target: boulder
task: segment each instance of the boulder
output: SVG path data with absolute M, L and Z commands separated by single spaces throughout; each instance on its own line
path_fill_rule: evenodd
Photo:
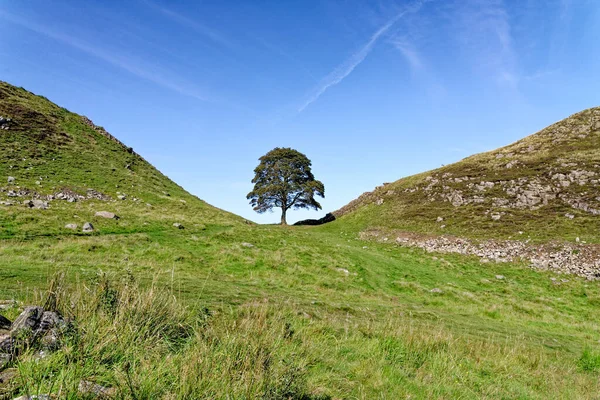
M 47 209 L 48 207 L 48 202 L 42 200 L 36 199 L 32 199 L 34 200 L 25 200 L 23 204 L 30 208 L 39 209 Z
M 11 176 L 9 176 L 7 180 L 9 184 L 10 183 L 13 183 L 15 180 L 15 178 Z
M 245 242 L 241 243 L 241 246 L 249 248 L 251 248 L 256 247 L 253 244 Z
M 126 198 L 126 196 L 124 195 L 119 195 L 116 197 L 120 200 L 125 200 Z
M 94 230 L 94 229 L 93 225 L 89 222 L 85 222 L 83 226 L 82 231 L 86 233 L 93 232 Z
M 180 229 L 184 229 L 184 226 L 180 223 L 175 223 L 172 225 L 176 228 Z
M 71 223 L 65 225 L 65 229 L 77 230 L 78 226 L 77 224 Z
M 28 331 L 32 332 L 38 328 L 43 315 L 44 311 L 42 307 L 29 306 L 19 315 L 12 325 L 11 332 L 11 336 L 14 337 L 18 336 Z
M 111 212 L 105 211 L 100 211 L 95 213 L 95 216 L 98 217 L 109 219 L 113 219 L 118 220 L 120 217 L 115 214 Z

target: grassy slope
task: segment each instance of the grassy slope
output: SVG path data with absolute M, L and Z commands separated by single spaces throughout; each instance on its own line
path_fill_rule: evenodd
M 600 174 L 600 107 L 581 112 L 506 147 L 469 157 L 457 163 L 381 186 L 351 203 L 337 212 L 337 216 L 358 229 L 375 228 L 394 229 L 436 234 L 452 234 L 466 237 L 483 238 L 511 238 L 521 231 L 528 237 L 535 240 L 561 239 L 572 240 L 578 236 L 589 242 L 599 242 L 598 229 L 600 217 L 571 207 L 558 198 L 536 209 L 505 208 L 493 204 L 492 198 L 513 200 L 497 182 L 524 179 L 530 181 L 537 179 L 541 184 L 558 186 L 551 178 L 555 174 L 568 174 L 574 170 L 583 170 Z M 579 185 L 575 183 L 560 189 L 560 195 L 581 199 L 596 208 L 600 208 L 600 184 Z M 452 190 L 460 191 L 464 197 L 479 195 L 486 197 L 484 203 L 455 206 L 448 201 L 442 201 L 438 194 Z M 495 187 L 482 192 L 469 188 L 469 184 L 477 184 L 483 181 L 496 183 Z M 428 177 L 435 177 L 441 182 L 430 191 L 422 190 L 429 185 Z M 489 216 L 495 212 L 507 213 L 496 221 Z M 575 215 L 574 219 L 565 218 L 566 213 Z M 455 178 L 465 178 L 469 181 L 456 182 Z M 517 163 L 511 168 L 507 168 L 507 163 Z M 437 222 L 437 217 L 445 218 L 443 222 Z M 380 198 L 384 204 L 375 204 Z M 433 202 L 428 198 L 435 195 Z
M 73 203 L 57 200 L 50 202 L 50 210 L 28 210 L 23 206 L 2 207 L 0 214 L 0 237 L 64 234 L 70 233 L 63 227 L 68 223 L 78 223 L 80 227 L 86 221 L 91 221 L 98 230 L 104 233 L 132 232 L 161 229 L 171 229 L 174 221 L 190 225 L 229 225 L 242 222 L 240 218 L 210 206 L 187 192 L 162 174 L 138 155 L 120 143 L 85 124 L 81 117 L 23 89 L 0 82 L 0 116 L 9 117 L 13 120 L 9 130 L 0 130 L 0 188 L 4 187 L 5 193 L 0 192 L 0 200 L 16 200 L 6 196 L 6 191 L 24 189 L 44 195 L 53 194 L 65 189 L 84 195 L 91 188 L 111 197 L 110 201 L 92 199 Z M 95 211 L 112 211 L 123 217 L 118 221 L 94 218 Z M 117 200 L 118 192 L 126 194 L 127 199 L 123 201 Z M 8 175 L 17 178 L 13 184 L 7 184 Z M 29 197 L 15 198 L 20 203 Z
M 0 240 L 0 297 L 39 303 L 39 294 L 56 271 L 66 274 L 66 292 L 61 303 L 64 314 L 74 314 L 80 328 L 61 351 L 39 361 L 29 352 L 17 364 L 21 378 L 11 394 L 59 392 L 66 398 L 74 398 L 80 378 L 118 388 L 121 398 L 350 398 L 593 398 L 598 393 L 600 290 L 596 283 L 574 278 L 557 285 L 549 279 L 556 276 L 508 264 L 480 264 L 476 259 L 456 256 L 437 257 L 415 250 L 356 240 L 360 226 L 345 218 L 321 227 L 252 226 L 198 201 L 140 161 L 143 170 L 116 170 L 117 177 L 96 173 L 97 162 L 87 172 L 75 166 L 78 152 L 63 152 L 62 170 L 51 169 L 48 157 L 34 158 L 37 170 L 9 170 L 21 186 L 33 186 L 41 168 L 48 168 L 43 188 L 67 184 L 84 189 L 91 186 L 115 197 L 118 184 L 130 196 L 139 196 L 144 202 L 118 201 L 52 202 L 48 211 L 0 206 L 2 224 L 11 228 Z M 121 221 L 97 221 L 98 231 L 93 235 L 75 234 L 62 228 L 75 214 L 89 218 L 98 205 L 121 214 Z M 112 295 L 99 271 L 110 277 L 119 299 L 115 309 L 106 308 Z M 128 161 L 129 154 L 115 147 L 116 167 Z M 36 107 L 50 104 L 19 91 Z M 172 229 L 171 222 L 187 218 L 185 230 Z M 10 140 L 21 143 L 32 131 L 24 131 Z M 140 289 L 130 283 L 132 275 L 139 281 Z M 70 135 L 87 131 L 80 125 Z M 431 288 L 440 288 L 443 293 L 431 293 Z

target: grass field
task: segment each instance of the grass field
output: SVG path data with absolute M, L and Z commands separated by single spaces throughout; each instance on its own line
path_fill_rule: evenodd
M 356 240 L 356 232 L 342 221 L 318 228 L 290 228 L 236 225 L 205 229 L 163 230 L 90 236 L 62 235 L 24 239 L 4 239 L 0 246 L 0 296 L 33 302 L 57 271 L 65 273 L 65 299 L 65 312 L 76 315 L 83 333 L 77 345 L 91 347 L 84 368 L 78 368 L 82 354 L 69 358 L 70 347 L 40 362 L 26 356 L 19 367 L 26 388 L 39 383 L 41 392 L 61 387 L 62 393 L 74 393 L 80 378 L 93 379 L 121 389 L 122 398 L 270 398 L 437 398 L 594 398 L 597 392 L 600 357 L 598 324 L 600 291 L 596 283 L 558 275 L 559 286 L 549 279 L 555 275 L 533 271 L 521 265 L 483 264 L 467 257 L 435 256 L 418 251 Z M 193 333 L 177 339 L 179 344 L 154 347 L 152 334 L 143 340 L 132 333 L 155 315 L 161 323 L 189 326 Z M 114 321 L 105 311 L 94 306 L 102 290 L 100 281 L 110 281 L 116 291 L 150 302 L 143 307 L 130 305 L 131 300 L 119 302 L 123 314 L 135 320 Z M 267 371 L 255 364 L 264 356 L 272 366 Z M 124 371 L 133 367 L 131 389 Z M 107 362 L 104 352 L 116 352 Z M 216 371 L 210 366 L 216 363 L 223 369 Z

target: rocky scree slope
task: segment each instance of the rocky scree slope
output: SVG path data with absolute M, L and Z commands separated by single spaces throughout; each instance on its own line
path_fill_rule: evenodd
M 133 150 L 87 118 L 68 111 L 45 98 L 0 81 L 0 236 L 4 237 L 19 234 L 46 233 L 79 227 L 87 221 L 96 221 L 96 226 L 105 225 L 105 231 L 142 230 L 152 226 L 172 227 L 173 223 L 196 225 L 209 223 L 227 225 L 240 223 L 240 218 L 211 206 L 189 193 L 162 174 Z M 103 211 L 123 217 L 108 219 L 99 217 L 95 214 Z
M 380 228 L 434 234 L 447 234 L 480 239 L 527 239 L 543 241 L 558 239 L 574 241 L 579 237 L 583 241 L 600 243 L 600 108 L 592 108 L 569 117 L 515 143 L 496 150 L 472 156 L 454 164 L 377 187 L 374 191 L 365 193 L 335 213 L 336 217 L 357 225 L 359 229 Z

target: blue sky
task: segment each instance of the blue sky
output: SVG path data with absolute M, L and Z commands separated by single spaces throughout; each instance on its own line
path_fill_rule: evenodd
M 294 147 L 313 160 L 313 172 L 327 187 L 322 212 L 291 211 L 288 221 L 321 216 L 380 184 L 457 161 L 471 154 L 506 145 L 582 109 L 600 105 L 600 0 L 508 0 L 352 1 L 185 1 L 145 0 L 89 2 L 78 0 L 0 0 L 0 79 L 45 96 L 64 107 L 87 116 L 132 147 L 172 179 L 211 204 L 259 222 L 278 222 L 280 213 L 256 215 L 245 198 L 259 157 L 274 147 Z

